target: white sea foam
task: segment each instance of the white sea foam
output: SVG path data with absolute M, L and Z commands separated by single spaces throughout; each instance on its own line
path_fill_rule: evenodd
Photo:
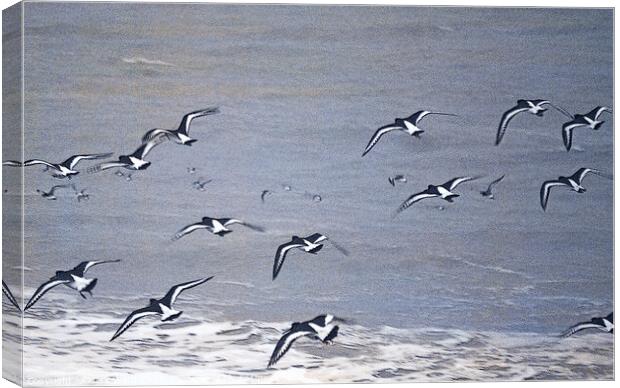
M 462 380 L 493 381 L 540 379 L 611 379 L 613 375 L 613 336 L 597 332 L 561 339 L 538 334 L 475 332 L 434 328 L 424 329 L 403 329 L 390 327 L 370 328 L 358 325 L 343 325 L 334 346 L 327 346 L 309 339 L 300 339 L 273 369 L 267 369 L 266 364 L 277 340 L 290 323 L 249 321 L 231 322 L 217 322 L 196 318 L 195 308 L 189 308 L 179 320 L 171 323 L 163 323 L 155 319 L 142 319 L 112 343 L 108 341 L 124 318 L 120 313 L 85 313 L 80 311 L 49 309 L 44 305 L 26 314 L 24 321 L 25 335 L 24 370 L 28 371 L 26 385 L 36 385 L 177 384 L 263 383 L 457 381 Z M 17 315 L 7 314 L 7 319 L 17 324 Z M 16 341 L 17 337 L 5 333 L 5 341 Z

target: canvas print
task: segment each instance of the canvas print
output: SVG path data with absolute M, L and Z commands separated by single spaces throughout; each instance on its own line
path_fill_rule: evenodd
M 3 377 L 25 386 L 322 383 L 373 383 L 614 379 L 613 258 L 613 9 L 120 3 L 23 2 L 3 11 Z

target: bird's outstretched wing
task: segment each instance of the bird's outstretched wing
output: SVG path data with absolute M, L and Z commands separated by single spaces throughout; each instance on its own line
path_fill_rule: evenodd
M 314 244 L 316 244 L 320 242 L 328 239 L 327 236 L 323 235 L 320 233 L 315 233 L 311 235 L 304 238 L 306 240 Z
M 528 108 L 517 105 L 507 111 L 503 114 L 497 131 L 495 145 L 499 145 L 505 134 L 508 125 L 511 120 L 519 113 L 524 112 L 528 110 Z
M 127 165 L 126 163 L 118 161 L 114 161 L 116 162 L 109 162 L 101 163 L 97 165 L 93 166 L 87 168 L 87 173 L 94 173 L 117 167 L 126 167 Z
M 291 329 L 284 333 L 278 342 L 271 356 L 268 364 L 268 368 L 272 366 L 278 362 L 288 351 L 296 340 L 302 337 L 314 334 L 310 331 L 300 330 L 293 330 Z
M 35 159 L 31 159 L 24 162 L 23 166 L 28 166 L 37 165 L 41 164 L 52 168 L 57 169 L 57 166 L 49 162 L 42 160 Z
M 28 302 L 23 310 L 25 311 L 32 307 L 42 296 L 56 286 L 71 282 L 67 279 L 63 279 L 54 278 L 44 283 L 37 289 Z
M 54 194 L 57 189 L 65 188 L 69 188 L 76 187 L 73 185 L 56 185 L 51 188 L 49 193 L 50 195 L 54 195 Z
M 493 187 L 504 179 L 505 175 L 502 175 L 502 176 L 495 180 L 490 183 L 487 189 L 487 191 L 491 191 L 491 190 Z
M 85 273 L 92 267 L 96 265 L 107 263 L 116 263 L 121 261 L 120 259 L 116 259 L 114 260 L 106 260 L 90 261 L 86 261 L 82 262 L 75 267 L 74 267 L 73 271 L 74 271 L 80 274 L 80 276 L 84 276 Z
M 564 124 L 562 128 L 562 134 L 563 142 L 567 151 L 569 151 L 572 147 L 573 130 L 576 128 L 585 126 L 588 125 L 583 123 L 571 121 Z
M 542 207 L 545 212 L 546 210 L 548 200 L 550 193 L 550 189 L 553 187 L 559 186 L 563 186 L 565 185 L 561 182 L 553 180 L 549 180 L 544 182 L 541 187 L 540 194 L 541 207 Z
M 144 159 L 148 154 L 156 145 L 161 144 L 161 140 L 160 142 L 157 137 L 153 139 L 148 141 L 141 144 L 132 155 L 140 159 Z
M 415 203 L 423 199 L 436 197 L 439 195 L 430 193 L 427 190 L 420 192 L 412 195 L 403 202 L 394 215 L 395 216 L 406 209 L 411 206 Z
M 383 135 L 391 131 L 396 130 L 402 130 L 402 127 L 392 124 L 381 127 L 377 130 L 371 138 L 364 151 L 362 155 L 362 157 L 364 156 L 373 148 Z
M 22 311 L 16 299 L 13 295 L 8 286 L 3 279 L 2 284 L 2 291 L 12 305 L 13 304 L 18 310 L 18 311 Z
M 224 226 L 228 226 L 234 224 L 239 224 L 259 232 L 264 232 L 265 230 L 263 227 L 248 223 L 241 220 L 235 219 L 222 219 L 221 221 Z
M 279 273 L 285 260 L 286 255 L 290 249 L 296 248 L 305 246 L 300 243 L 295 243 L 291 241 L 280 245 L 277 249 L 274 259 L 274 262 L 272 274 L 272 280 L 275 280 Z
M 189 289 L 193 288 L 206 282 L 212 279 L 215 276 L 212 276 L 207 278 L 203 278 L 187 282 L 176 285 L 171 288 L 162 299 L 162 301 L 170 306 L 174 303 L 180 294 L 182 292 Z
M 165 129 L 157 128 L 155 128 L 148 131 L 144 134 L 142 138 L 142 142 L 145 143 L 152 141 L 158 138 L 160 142 L 166 139 L 169 139 L 169 136 L 174 135 L 173 131 Z
M 466 182 L 478 179 L 481 177 L 479 176 L 465 176 L 463 177 L 457 177 L 450 180 L 441 185 L 451 191 L 453 190 L 459 185 Z
M 590 168 L 581 168 L 575 172 L 572 176 L 571 178 L 576 179 L 577 183 L 581 184 L 586 175 L 590 173 L 609 179 L 613 179 L 612 175 L 604 173 L 599 170 Z
M 189 132 L 191 121 L 196 118 L 200 117 L 219 113 L 219 107 L 210 107 L 208 108 L 199 110 L 186 114 L 183 118 L 179 126 L 178 131 L 187 135 Z
M 603 112 L 613 113 L 612 112 L 612 110 L 608 107 L 602 106 L 598 106 L 588 113 L 586 116 L 590 116 L 593 115 L 595 120 L 599 120 L 598 119 Z
M 89 154 L 75 155 L 70 157 L 60 164 L 69 167 L 67 168 L 72 169 L 82 160 L 92 160 L 101 159 L 109 157 L 113 155 L 113 153 L 101 153 L 97 154 Z
M 180 230 L 173 236 L 172 241 L 177 240 L 194 231 L 200 229 L 206 229 L 211 230 L 213 229 L 209 226 L 201 222 L 200 222 L 186 226 Z
M 422 111 L 417 113 L 414 124 L 417 126 L 420 121 L 424 118 L 431 115 L 436 115 L 447 116 L 458 117 L 458 115 L 450 113 L 435 112 L 427 111 Z
M 124 332 L 139 319 L 148 316 L 157 315 L 160 313 L 153 311 L 150 307 L 146 307 L 134 311 L 129 315 L 117 330 L 113 336 L 110 340 L 111 342 L 118 337 Z
M 571 336 L 579 331 L 591 328 L 595 328 L 599 329 L 602 327 L 599 325 L 595 324 L 590 321 L 591 322 L 582 322 L 572 326 L 560 334 L 560 336 L 565 338 Z
M 2 164 L 4 166 L 21 167 L 22 167 L 22 163 L 20 161 L 10 160 L 5 160 L 7 161 L 3 161 Z
M 551 106 L 553 108 L 564 115 L 571 119 L 571 120 L 574 119 L 574 116 L 569 112 L 565 109 L 555 104 L 554 104 L 547 100 L 545 100 L 539 103 L 540 106 L 547 105 Z

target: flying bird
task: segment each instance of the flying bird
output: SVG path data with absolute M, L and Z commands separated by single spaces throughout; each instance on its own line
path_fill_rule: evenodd
M 264 204 L 265 200 L 265 198 L 269 195 L 273 194 L 273 192 L 269 190 L 263 190 L 261 194 L 261 200 Z
M 572 190 L 578 193 L 584 193 L 586 190 L 581 184 L 585 176 L 590 173 L 610 179 L 611 176 L 595 169 L 587 168 L 581 168 L 572 175 L 568 177 L 561 176 L 556 180 L 550 180 L 543 182 L 540 191 L 540 199 L 542 208 L 545 212 L 546 210 L 551 188 L 561 186 Z
M 57 164 L 38 159 L 34 159 L 28 160 L 23 163 L 11 160 L 2 162 L 6 166 L 23 167 L 35 165 L 43 165 L 55 171 L 52 175 L 56 178 L 70 178 L 75 175 L 79 174 L 79 171 L 74 170 L 77 164 L 82 160 L 92 160 L 106 158 L 112 155 L 112 153 L 102 153 L 100 154 L 90 154 L 74 155 L 62 162 Z
M 396 212 L 397 214 L 405 210 L 412 205 L 417 202 L 424 199 L 439 197 L 449 202 L 453 202 L 454 198 L 461 196 L 452 191 L 459 185 L 465 182 L 471 181 L 480 178 L 478 177 L 473 177 L 466 176 L 462 177 L 458 177 L 448 181 L 440 185 L 428 185 L 427 189 L 421 192 L 411 195 L 408 199 L 403 202 Z
M 199 229 L 205 229 L 212 233 L 221 237 L 225 236 L 227 234 L 233 232 L 226 227 L 235 224 L 239 224 L 259 232 L 264 232 L 264 228 L 236 219 L 228 218 L 217 218 L 203 217 L 201 222 L 188 225 L 177 232 L 173 238 L 173 240 L 177 240 Z
M 190 125 L 193 119 L 200 117 L 219 113 L 219 109 L 216 107 L 212 107 L 200 110 L 199 110 L 186 114 L 183 118 L 177 130 L 156 128 L 149 131 L 143 136 L 142 141 L 147 142 L 157 139 L 170 139 L 179 144 L 190 146 L 198 140 L 190 138 L 189 133 Z M 189 169 L 188 172 L 192 173 Z
M 205 181 L 201 181 L 202 178 L 193 182 L 192 184 L 194 188 L 200 191 L 206 191 L 206 190 L 205 186 L 213 180 L 211 179 Z
M 44 295 L 53 288 L 59 285 L 64 285 L 77 291 L 82 298 L 86 299 L 85 292 L 92 296 L 92 291 L 97 283 L 97 278 L 91 279 L 87 279 L 85 276 L 86 272 L 92 267 L 100 264 L 121 262 L 118 259 L 114 260 L 84 261 L 69 271 L 56 271 L 55 276 L 51 277 L 50 280 L 42 284 L 35 292 L 25 306 L 24 311 L 30 308 Z
M 37 189 L 36 192 L 38 193 L 44 198 L 48 200 L 56 200 L 57 198 L 55 194 L 56 190 L 63 188 L 69 188 L 73 186 L 71 185 L 55 185 L 47 192 Z
M 282 336 L 277 343 L 268 363 L 268 368 L 276 364 L 288 351 L 296 340 L 302 337 L 308 337 L 323 342 L 321 343 L 331 345 L 338 334 L 339 327 L 332 322 L 343 321 L 329 314 L 318 316 L 311 320 L 303 322 L 294 322 L 288 330 L 284 332 Z
M 589 112 L 583 115 L 581 114 L 576 114 L 572 120 L 563 124 L 562 131 L 562 138 L 567 151 L 570 151 L 572 144 L 573 130 L 580 127 L 588 127 L 593 130 L 598 130 L 604 121 L 598 119 L 604 111 L 610 113 L 612 112 L 610 108 L 602 106 L 598 106 Z
M 516 106 L 513 107 L 503 114 L 497 131 L 495 146 L 499 145 L 505 134 L 506 129 L 510 121 L 519 113 L 526 112 L 535 115 L 539 117 L 543 117 L 543 113 L 548 110 L 543 106 L 549 105 L 563 114 L 572 119 L 572 115 L 564 109 L 554 104 L 547 100 L 533 100 L 519 99 Z
M 2 284 L 2 291 L 12 305 L 16 307 L 18 311 L 22 311 L 16 299 L 13 295 L 5 281 L 3 279 Z
M 375 146 L 382 136 L 389 132 L 397 130 L 404 132 L 412 136 L 418 137 L 425 131 L 417 127 L 420 121 L 427 116 L 432 115 L 455 116 L 458 115 L 447 113 L 432 112 L 425 110 L 421 110 L 406 118 L 397 118 L 394 123 L 383 126 L 378 129 L 371 138 L 362 155 L 362 157 L 364 156 Z
M 407 181 L 406 177 L 402 175 L 396 175 L 396 176 L 388 178 L 389 183 L 393 186 L 395 186 L 395 183 L 398 182 L 402 183 L 406 183 Z
M 87 169 L 87 173 L 94 173 L 106 170 L 112 168 L 119 168 L 121 167 L 130 170 L 145 170 L 150 166 L 151 162 L 143 160 L 154 147 L 159 144 L 155 139 L 151 141 L 148 141 L 142 144 L 130 155 L 123 155 L 119 156 L 118 161 L 109 162 L 105 162 Z
M 200 279 L 179 284 L 174 286 L 167 292 L 165 296 L 160 299 L 150 299 L 148 306 L 140 309 L 134 310 L 125 320 L 118 329 L 110 340 L 111 342 L 118 337 L 138 320 L 147 316 L 159 316 L 162 322 L 172 321 L 178 318 L 183 312 L 175 310 L 173 305 L 180 294 L 184 291 L 193 288 L 206 282 L 212 279 L 214 276 Z
M 572 326 L 566 330 L 561 334 L 561 337 L 568 337 L 580 331 L 587 329 L 594 328 L 613 334 L 614 328 L 613 316 L 613 312 L 605 317 L 595 317 L 590 320 L 586 322 L 582 322 Z
M 497 184 L 504 179 L 505 175 L 502 175 L 502 176 L 495 180 L 490 183 L 485 191 L 481 191 L 480 194 L 484 197 L 491 199 L 494 199 L 494 196 L 492 192 L 493 187 Z
M 275 280 L 279 273 L 284 263 L 287 254 L 291 249 L 296 248 L 307 253 L 315 254 L 323 248 L 322 242 L 328 239 L 326 236 L 319 233 L 315 233 L 306 237 L 292 236 L 291 241 L 283 244 L 278 247 L 275 255 L 272 276 L 272 280 Z M 348 255 L 348 251 L 342 247 L 341 247 L 332 240 L 331 243 L 337 249 L 346 256 Z

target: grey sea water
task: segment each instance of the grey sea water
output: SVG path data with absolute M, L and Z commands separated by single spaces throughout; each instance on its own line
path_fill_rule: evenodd
M 222 113 L 194 121 L 191 133 L 198 141 L 191 147 L 163 143 L 147 155 L 153 166 L 125 181 L 112 171 L 87 175 L 88 161 L 79 163 L 83 172 L 72 181 L 91 195 L 79 204 L 68 192 L 60 192 L 58 201 L 46 201 L 35 192 L 61 183 L 36 167 L 25 168 L 25 299 L 58 269 L 68 269 L 87 259 L 122 259 L 121 263 L 94 267 L 88 274 L 99 279 L 93 298 L 85 301 L 69 290 L 54 289 L 25 314 L 24 362 L 33 384 L 149 381 L 173 383 L 235 382 L 516 380 L 529 379 L 609 379 L 613 377 L 613 337 L 598 332 L 560 342 L 554 336 L 575 322 L 609 313 L 613 307 L 613 181 L 589 175 L 584 182 L 586 194 L 554 190 L 546 213 L 539 206 L 540 183 L 588 167 L 613 172 L 613 120 L 610 114 L 601 130 L 576 129 L 571 153 L 564 151 L 560 128 L 566 118 L 552 108 L 541 118 L 525 114 L 513 119 L 500 147 L 493 146 L 500 115 L 520 98 L 545 98 L 577 114 L 601 105 L 613 106 L 613 14 L 612 10 L 210 5 L 28 3 L 25 9 L 25 157 L 59 162 L 76 153 L 115 152 L 115 156 L 135 151 L 144 132 L 154 127 L 175 128 L 184 113 L 216 104 Z M 334 347 L 323 348 L 300 342 L 271 372 L 264 368 L 279 334 L 291 321 L 306 320 L 326 311 L 350 319 Z M 178 306 L 186 312 L 174 326 L 143 319 L 112 344 L 107 341 L 126 314 L 180 282 L 215 274 L 214 280 L 182 295 Z M 351 252 L 347 257 L 328 244 L 316 257 L 292 251 L 276 281 L 270 279 L 275 249 L 294 234 L 306 235 L 321 231 Z M 421 125 L 426 131 L 419 140 L 397 132 L 385 136 L 365 158 L 360 155 L 377 127 L 422 109 L 454 113 L 460 117 L 428 117 Z M 485 176 L 456 189 L 462 195 L 452 204 L 426 199 L 392 219 L 393 211 L 411 194 L 461 175 Z M 263 234 L 237 225 L 224 239 L 200 230 L 172 243 L 176 230 L 205 216 L 239 218 L 266 228 Z M 488 182 L 505 173 L 492 201 L 479 196 Z M 77 364 L 93 373 L 88 380 L 76 380 L 69 371 Z M 20 268 L 4 266 L 4 279 L 19 279 Z M 191 186 L 196 178 L 213 179 L 202 193 Z M 405 174 L 409 182 L 392 187 L 387 177 Z M 4 151 L 3 159 L 20 159 L 21 151 Z M 22 171 L 4 167 L 5 182 Z M 259 195 L 266 189 L 275 192 L 262 203 Z M 5 246 L 11 247 L 11 235 L 4 226 Z M 5 202 L 19 193 L 9 186 Z M 49 381 L 50 365 L 61 365 Z

